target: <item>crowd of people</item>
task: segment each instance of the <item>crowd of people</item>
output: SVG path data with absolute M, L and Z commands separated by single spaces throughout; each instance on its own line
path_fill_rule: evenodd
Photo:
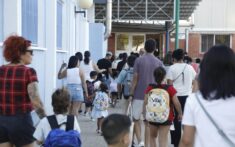
M 78 118 L 82 115 L 89 117 L 92 121 L 97 120 L 97 133 L 103 136 L 106 142 L 109 147 L 154 147 L 158 146 L 163 147 L 168 147 L 168 134 L 170 133 L 172 143 L 174 147 L 197 147 L 212 146 L 235 147 L 235 127 L 233 124 L 234 116 L 232 112 L 235 111 L 235 91 L 234 87 L 235 79 L 235 55 L 232 49 L 223 45 L 218 45 L 211 47 L 201 60 L 197 58 L 194 63 L 191 58 L 185 53 L 183 49 L 177 49 L 172 52 L 168 52 L 162 62 L 155 54 L 156 46 L 155 40 L 151 39 L 146 40 L 144 48 L 140 50 L 140 53 L 131 53 L 128 57 L 127 53 L 119 54 L 117 60 L 111 52 L 107 52 L 105 57 L 99 60 L 97 64 L 90 58 L 91 54 L 88 50 L 83 54 L 79 52 L 69 58 L 68 65 L 64 62 L 58 72 L 57 78 L 60 79 L 66 78 L 66 85 L 54 91 L 51 97 L 54 115 L 47 116 L 39 95 L 37 75 L 35 69 L 26 66 L 31 63 L 33 52 L 30 47 L 32 43 L 21 36 L 11 36 L 5 40 L 3 54 L 8 64 L 0 66 L 0 147 L 33 147 L 35 142 L 46 147 L 53 146 L 83 146 L 80 137 L 82 133 L 79 125 Z M 124 114 L 109 114 L 109 106 L 115 107 L 118 100 L 124 101 L 122 108 Z M 41 120 L 38 125 L 34 128 L 30 113 L 34 109 Z M 144 131 L 141 125 L 144 121 Z M 81 109 L 84 103 L 85 109 Z M 61 139 L 62 135 L 66 136 Z

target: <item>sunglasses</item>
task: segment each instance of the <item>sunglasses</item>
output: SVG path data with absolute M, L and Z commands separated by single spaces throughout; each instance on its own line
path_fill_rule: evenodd
M 29 52 L 32 56 L 33 54 L 33 50 L 26 50 L 26 52 Z

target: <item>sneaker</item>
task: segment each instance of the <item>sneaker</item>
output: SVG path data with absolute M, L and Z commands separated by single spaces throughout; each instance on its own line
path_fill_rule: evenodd
M 90 115 L 87 111 L 87 113 L 84 113 L 84 116 L 88 118 L 90 117 Z
M 103 135 L 101 130 L 100 130 L 98 130 L 98 135 L 99 133 L 102 137 Z
M 134 141 L 132 141 L 131 147 L 136 147 L 137 145 L 137 143 L 136 145 Z
M 145 142 L 141 141 L 138 146 L 139 147 L 144 147 L 144 143 Z
M 82 110 L 77 111 L 80 113 L 78 114 L 82 114 Z
M 102 134 L 102 131 L 101 130 L 97 130 L 95 131 L 99 134 Z
M 96 120 L 95 119 L 91 117 L 91 121 L 95 122 Z

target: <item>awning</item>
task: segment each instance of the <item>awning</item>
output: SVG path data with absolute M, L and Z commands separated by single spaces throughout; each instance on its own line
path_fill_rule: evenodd
M 113 4 L 112 19 L 114 22 L 125 21 L 131 21 L 129 20 L 135 21 L 139 20 L 146 21 L 173 21 L 174 19 L 174 0 L 113 0 Z M 191 15 L 201 0 L 180 0 L 180 20 L 187 20 Z M 95 20 L 99 22 L 104 22 L 106 18 L 106 5 L 104 4 L 96 3 L 95 6 Z

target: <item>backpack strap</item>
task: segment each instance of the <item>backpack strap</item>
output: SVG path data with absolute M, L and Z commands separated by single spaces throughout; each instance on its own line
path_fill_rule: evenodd
M 167 84 L 163 86 L 162 86 L 158 84 L 152 84 L 154 83 L 148 85 L 154 88 L 159 88 L 163 89 L 167 91 L 167 90 L 170 86 L 171 85 L 167 85 Z
M 76 116 L 70 115 L 67 116 L 66 130 L 67 131 L 75 129 L 74 128 L 74 117 Z
M 52 116 L 47 116 L 48 121 L 52 130 L 55 129 L 59 128 L 61 126 L 59 126 L 55 115 L 50 115 Z

